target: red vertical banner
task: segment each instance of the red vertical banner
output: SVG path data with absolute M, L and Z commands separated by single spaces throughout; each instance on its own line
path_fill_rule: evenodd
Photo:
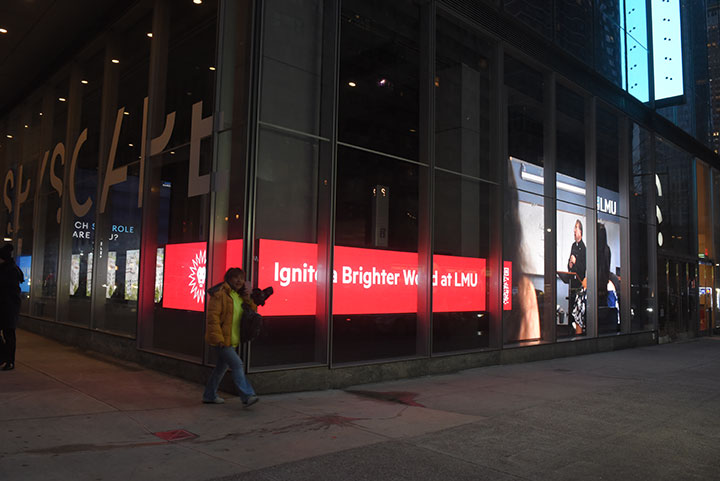
M 504 261 L 503 266 L 503 310 L 512 310 L 512 262 Z

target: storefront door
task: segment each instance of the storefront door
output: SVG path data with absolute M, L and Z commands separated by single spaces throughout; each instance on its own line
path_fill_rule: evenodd
M 713 318 L 714 306 L 714 283 L 715 285 L 714 267 L 712 262 L 702 261 L 699 265 L 699 283 L 698 287 L 699 303 L 699 334 L 708 334 L 710 329 L 714 326 Z
M 697 264 L 680 260 L 658 257 L 659 325 L 660 336 L 668 336 L 673 340 L 692 331 L 697 331 L 695 317 L 697 301 Z

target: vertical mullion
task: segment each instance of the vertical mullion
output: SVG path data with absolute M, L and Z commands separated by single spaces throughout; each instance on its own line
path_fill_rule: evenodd
M 586 208 L 587 217 L 586 236 L 586 277 L 587 281 L 586 332 L 588 338 L 598 336 L 598 288 L 597 281 L 599 268 L 597 264 L 597 170 L 596 166 L 597 148 L 596 113 L 597 108 L 596 97 L 585 98 L 584 120 L 585 128 L 585 136 Z
M 544 290 L 545 291 L 543 306 L 538 309 L 543 309 L 542 332 L 547 334 L 542 337 L 554 343 L 557 339 L 556 318 L 556 228 L 556 213 L 557 209 L 556 192 L 557 121 L 556 94 L 556 76 L 554 72 L 549 71 L 544 73 L 544 88 L 543 97 L 544 119 L 543 145 L 544 161 L 544 186 L 543 193 L 544 197 L 545 257 Z
M 420 133 L 419 160 L 425 167 L 420 167 L 419 186 L 418 265 L 419 278 L 418 285 L 418 307 L 416 347 L 416 355 L 431 355 L 433 350 L 432 341 L 433 318 L 432 311 L 433 236 L 434 224 L 435 144 L 434 128 L 435 112 L 435 94 L 434 89 L 436 29 L 435 3 L 429 1 L 420 6 L 420 51 L 421 55 L 420 76 L 420 90 L 419 129 Z
M 491 220 L 490 225 L 503 226 L 503 206 L 504 190 L 507 186 L 507 165 L 508 161 L 507 142 L 507 123 L 505 114 L 507 107 L 507 98 L 503 84 L 504 72 L 504 49 L 502 44 L 497 42 L 493 51 L 493 59 L 491 70 L 490 88 L 492 93 L 490 104 L 490 179 L 498 183 L 500 187 L 493 189 L 494 195 L 490 195 L 491 209 Z M 490 253 L 488 261 L 489 281 L 488 292 L 489 296 L 490 332 L 490 347 L 502 348 L 503 334 L 503 324 L 502 320 L 503 310 L 502 296 L 503 286 L 502 280 L 503 272 L 503 228 L 491 229 L 490 236 Z
M 621 254 L 621 290 L 619 294 L 621 315 L 621 333 L 630 333 L 632 329 L 631 322 L 631 264 L 630 251 L 631 241 L 629 221 L 630 213 L 630 173 L 632 168 L 630 159 L 631 149 L 631 123 L 627 117 L 623 116 L 618 120 L 619 142 L 619 211 L 621 226 L 621 240 L 620 244 Z
M 164 113 L 167 77 L 168 50 L 170 27 L 170 9 L 169 0 L 156 0 L 153 12 L 152 38 L 148 82 L 148 104 L 145 137 L 145 146 L 143 171 L 140 175 L 143 180 L 139 187 L 143 192 L 140 265 L 140 279 L 138 293 L 138 343 L 140 347 L 145 347 L 153 341 L 154 319 L 154 292 L 156 269 L 156 256 L 158 241 L 158 228 L 157 217 L 159 202 L 159 194 L 151 189 L 154 182 L 152 163 L 150 156 L 151 139 L 163 130 L 165 119 Z
M 332 306 L 336 196 L 337 154 L 337 137 L 339 84 L 340 0 L 324 0 L 323 19 L 321 102 L 321 115 L 320 136 L 331 140 L 329 141 L 318 140 L 320 147 L 318 194 L 318 266 L 322 275 L 318 275 L 316 315 L 315 361 L 332 365 L 332 335 L 333 315 Z

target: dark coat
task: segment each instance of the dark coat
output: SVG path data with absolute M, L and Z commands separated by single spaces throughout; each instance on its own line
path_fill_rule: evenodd
M 24 282 L 24 277 L 22 272 L 12 259 L 11 259 L 0 264 L 0 328 L 5 329 L 15 329 L 17 325 L 21 301 L 21 295 L 20 284 Z

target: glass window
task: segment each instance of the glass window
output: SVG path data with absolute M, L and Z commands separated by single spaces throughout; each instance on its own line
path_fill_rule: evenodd
M 693 223 L 695 207 L 694 190 L 693 160 L 691 156 L 673 145 L 666 140 L 658 136 L 656 144 L 656 179 L 657 185 L 656 210 L 658 237 L 658 249 L 660 253 L 694 256 L 696 246 L 693 232 L 694 228 Z
M 613 334 L 621 331 L 621 303 L 625 300 L 621 297 L 623 273 L 621 264 L 622 256 L 621 229 L 621 218 L 602 212 L 598 212 L 598 220 L 596 228 L 596 261 L 597 281 L 598 335 Z
M 202 109 L 195 112 L 197 122 L 212 116 L 215 82 L 214 71 L 216 61 L 217 1 L 210 0 L 197 4 L 186 2 L 173 2 L 170 11 L 170 29 L 167 66 L 163 82 L 167 85 L 164 113 L 176 115 L 169 144 L 163 151 L 147 160 L 149 164 L 147 189 L 143 194 L 143 214 L 146 219 L 156 219 L 155 223 L 144 223 L 148 230 L 143 233 L 145 250 L 150 246 L 150 251 L 143 254 L 155 259 L 155 275 L 143 278 L 144 283 L 154 277 L 155 290 L 153 308 L 146 312 L 147 304 L 143 304 L 143 329 L 142 344 L 154 350 L 195 360 L 203 359 L 204 349 L 204 317 L 209 227 L 210 219 L 210 193 L 202 188 L 194 190 L 199 184 L 193 180 L 212 171 L 213 147 L 211 132 L 199 139 L 190 140 L 193 123 L 193 106 L 202 102 Z M 158 137 L 162 131 L 162 126 L 150 134 Z
M 432 345 L 435 353 L 496 347 L 498 334 L 490 331 L 498 324 L 491 321 L 489 302 L 492 298 L 489 263 L 492 219 L 488 214 L 498 197 L 496 186 L 482 182 L 479 178 L 495 178 L 490 172 L 490 140 L 492 129 L 490 118 L 490 74 L 492 45 L 472 31 L 439 15 L 437 22 L 435 89 L 435 148 L 436 164 L 434 198 L 433 312 Z
M 488 265 L 492 227 L 491 218 L 488 214 L 497 198 L 496 186 L 439 170 L 436 174 L 433 274 L 433 352 L 442 352 L 476 349 L 491 347 L 496 336 L 491 336 L 490 299 L 491 273 Z
M 593 64 L 593 6 L 591 0 L 555 0 L 555 41 L 562 48 L 589 65 Z
M 260 120 L 302 132 L 320 135 L 320 99 L 322 64 L 323 16 L 323 2 L 319 0 L 302 1 L 294 0 L 272 0 L 264 3 L 264 20 Z
M 187 189 L 189 150 L 189 146 L 154 156 L 149 160 L 152 166 L 150 173 L 150 195 L 145 196 L 144 209 L 149 209 L 153 218 L 157 219 L 157 224 L 145 235 L 153 235 L 157 242 L 154 254 L 156 259 L 154 310 L 150 316 L 152 323 L 152 337 L 143 342 L 151 342 L 152 349 L 197 359 L 202 358 L 204 346 L 204 316 L 207 264 L 207 249 L 209 213 L 209 194 L 189 197 Z M 212 155 L 212 143 L 202 142 L 200 155 L 208 164 Z
M 340 54 L 339 126 L 338 133 L 339 141 L 407 159 L 418 160 L 419 96 L 419 47 L 418 42 L 419 10 L 415 2 L 408 0 L 388 2 L 380 0 L 347 0 L 342 3 Z
M 37 189 L 37 172 L 40 168 L 43 156 L 43 148 L 41 134 L 41 99 L 33 99 L 28 105 L 24 115 L 23 135 L 22 173 L 16 172 L 15 179 L 17 196 L 14 201 L 14 212 L 17 216 L 13 221 L 16 243 L 15 259 L 19 267 L 23 270 L 25 281 L 21 286 L 22 296 L 24 300 L 21 305 L 21 312 L 28 315 L 30 311 L 30 292 L 33 287 L 32 278 L 32 261 L 34 241 L 34 222 L 35 196 Z
M 320 140 L 299 135 L 288 135 L 267 129 L 261 129 L 258 157 L 256 214 L 256 249 L 258 261 L 258 287 L 262 289 L 272 285 L 275 293 L 259 311 L 267 319 L 260 337 L 252 342 L 251 364 L 254 368 L 285 364 L 300 364 L 326 360 L 326 355 L 316 358 L 316 350 L 323 348 L 319 341 L 325 337 L 327 321 L 317 317 L 318 285 L 325 288 L 325 283 L 316 281 L 325 277 L 318 254 L 317 232 L 318 178 Z
M 521 190 L 532 192 L 542 195 L 544 178 L 544 128 L 543 95 L 544 83 L 542 74 L 530 68 L 511 57 L 505 55 L 505 84 L 507 88 L 508 105 L 507 118 L 508 152 L 510 157 L 508 181 L 515 187 Z
M 714 247 L 712 241 L 713 237 L 712 212 L 710 167 L 700 160 L 696 160 L 697 192 L 697 206 L 698 212 L 697 217 L 698 227 L 698 254 L 700 258 L 704 258 L 711 260 L 715 258 L 714 251 Z
M 653 236 L 654 229 L 652 225 L 656 220 L 653 190 L 657 189 L 656 182 L 656 177 L 652 169 L 652 134 L 634 123 L 632 134 L 632 178 L 630 184 L 630 251 L 635 253 L 640 252 L 654 253 L 657 240 Z M 654 329 L 654 320 L 653 311 L 655 307 L 655 281 L 651 272 L 652 265 L 655 261 L 651 255 L 630 255 L 631 307 L 631 326 L 633 331 L 642 331 Z M 658 276 L 662 266 L 658 265 Z
M 549 39 L 553 39 L 553 33 L 552 29 L 553 21 L 552 15 L 553 9 L 553 0 L 504 0 L 504 10 Z
M 545 206 L 544 197 L 510 188 L 505 190 L 503 268 L 503 330 L 505 343 L 536 342 L 543 340 L 553 340 L 552 327 L 547 325 L 545 304 L 553 300 L 546 299 L 545 284 Z
M 348 147 L 338 149 L 337 195 L 334 264 L 336 278 L 333 289 L 333 362 L 338 363 L 417 355 L 418 294 L 420 278 L 418 274 L 418 233 L 419 185 L 421 176 L 426 176 L 425 168 L 413 163 L 398 160 Z
M 39 251 L 38 261 L 33 269 L 37 274 L 33 276 L 39 285 L 39 289 L 34 290 L 31 311 L 32 315 L 44 318 L 54 319 L 56 311 L 56 299 L 61 209 L 61 198 L 63 171 L 63 158 L 66 163 L 72 154 L 65 151 L 67 119 L 68 81 L 64 80 L 51 89 L 50 110 L 42 113 L 46 116 L 45 121 L 52 124 L 51 146 L 46 164 L 41 174 L 42 180 L 38 187 L 40 189 L 38 197 L 38 239 L 42 239 Z
M 437 18 L 437 33 L 435 85 L 435 143 L 436 167 L 484 179 L 490 179 L 490 139 L 492 128 L 490 117 L 490 70 L 492 46 L 485 40 L 466 28 L 460 27 L 441 16 Z
M 588 335 L 589 328 L 588 323 L 594 321 L 593 316 L 588 314 L 588 292 L 587 288 L 588 260 L 589 256 L 594 255 L 595 249 L 587 245 L 588 213 L 585 208 L 572 204 L 558 201 L 556 223 L 557 240 L 556 267 L 557 271 L 556 292 L 557 316 L 557 338 L 564 338 Z
M 176 112 L 174 129 L 168 147 L 176 147 L 190 142 L 193 105 L 202 101 L 202 119 L 212 115 L 215 85 L 217 21 L 218 0 L 206 0 L 199 4 L 192 2 L 170 2 L 170 33 L 167 66 L 165 113 Z M 200 173 L 206 174 L 209 170 Z
M 622 231 L 627 228 L 626 220 L 620 217 L 620 166 L 621 162 L 620 117 L 604 105 L 598 105 L 596 121 L 596 147 L 597 197 L 596 256 L 598 319 L 598 335 L 620 333 L 623 301 L 621 282 L 628 279 L 627 266 L 622 265 Z
M 136 335 L 137 323 L 141 228 L 142 217 L 138 202 L 140 175 L 140 161 L 144 107 L 144 99 L 148 94 L 149 63 L 151 40 L 146 34 L 152 30 L 152 12 L 146 9 L 134 22 L 124 26 L 122 36 L 125 40 L 118 53 L 121 63 L 108 66 L 119 80 L 117 104 L 113 110 L 113 130 L 119 128 L 118 144 L 112 161 L 114 170 L 124 170 L 125 181 L 109 186 L 106 202 L 98 223 L 100 236 L 106 253 L 105 257 L 96 259 L 100 284 L 96 282 L 95 287 L 100 286 L 95 295 L 95 328 L 132 335 Z M 123 109 L 122 116 L 118 116 L 119 109 Z
M 613 215 L 621 215 L 619 203 L 620 159 L 620 134 L 619 119 L 615 113 L 599 105 L 597 109 L 596 128 L 597 141 L 596 146 L 597 198 L 597 209 L 601 212 Z
M 616 0 L 596 0 L 595 5 L 597 21 L 595 32 L 595 69 L 614 84 L 620 87 L 624 87 L 623 80 L 624 76 L 622 59 L 624 55 L 624 39 L 625 33 L 620 26 L 620 7 L 621 3 Z
M 68 244 L 69 252 L 65 251 L 63 262 L 69 262 L 69 292 L 59 292 L 61 298 L 67 298 L 67 310 L 62 309 L 58 314 L 59 319 L 66 322 L 79 323 L 89 326 L 91 305 L 93 257 L 95 237 L 95 219 L 97 196 L 99 151 L 103 74 L 105 51 L 101 49 L 80 67 L 80 79 L 73 77 L 76 81 L 81 82 L 81 88 L 75 91 L 80 92 L 80 124 L 77 132 L 79 136 L 71 140 L 71 147 L 75 150 L 84 137 L 86 138 L 80 147 L 74 169 L 69 171 L 70 178 L 66 190 L 76 199 L 67 204 L 71 208 L 66 219 L 72 223 L 72 229 L 63 231 L 72 236 Z M 69 152 L 67 162 L 71 162 L 73 152 Z
M 584 98 L 559 83 L 556 91 L 557 115 L 557 155 L 556 159 L 557 177 L 557 182 L 556 186 L 558 199 L 582 205 L 586 204 L 585 173 L 585 167 L 586 157 L 585 153 L 584 106 Z

